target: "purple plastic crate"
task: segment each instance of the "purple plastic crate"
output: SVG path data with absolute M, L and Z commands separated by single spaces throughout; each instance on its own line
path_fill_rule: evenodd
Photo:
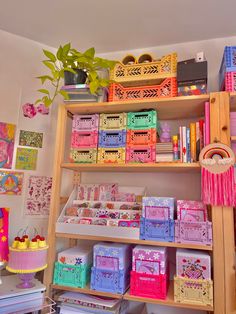
M 99 132 L 99 147 L 109 148 L 110 147 L 125 147 L 126 145 L 126 130 L 115 130 L 111 131 L 101 130 Z
M 98 143 L 98 132 L 96 131 L 91 132 L 89 131 L 74 131 L 72 132 L 71 141 L 71 147 L 74 148 L 96 148 Z
M 208 245 L 212 245 L 212 223 L 208 221 L 204 222 L 188 222 L 179 220 L 175 220 L 175 242 L 182 243 L 203 244 Z
M 97 269 L 96 267 L 92 267 L 91 279 L 91 283 L 90 285 L 92 290 L 102 291 L 105 292 L 122 294 L 126 291 L 129 286 L 130 280 L 130 267 L 125 270 L 114 271 L 108 270 Z
M 168 219 L 170 220 L 159 220 L 147 219 L 142 217 L 141 219 L 140 232 L 140 239 L 147 240 L 153 240 L 163 242 L 174 242 L 174 220 Z
M 99 114 L 94 114 L 90 115 L 75 115 L 73 116 L 72 129 L 76 131 L 98 131 L 99 121 Z

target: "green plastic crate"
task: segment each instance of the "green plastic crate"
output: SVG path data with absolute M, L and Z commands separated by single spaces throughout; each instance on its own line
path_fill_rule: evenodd
M 90 280 L 91 268 L 92 265 L 74 265 L 62 264 L 58 262 L 55 262 L 54 273 L 53 283 L 59 285 L 74 287 L 84 288 Z
M 138 130 L 154 128 L 156 129 L 157 127 L 157 112 L 153 110 L 149 111 L 137 112 L 129 112 L 127 118 L 127 128 L 129 129 Z

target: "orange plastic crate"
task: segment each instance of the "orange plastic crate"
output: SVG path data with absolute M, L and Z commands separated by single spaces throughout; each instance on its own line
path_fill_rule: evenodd
M 144 145 L 146 146 L 151 145 L 155 145 L 157 141 L 157 130 L 153 128 L 152 129 L 142 130 L 127 130 L 127 146 L 136 146 L 136 145 L 140 146 Z
M 166 78 L 161 84 L 157 85 L 137 87 L 124 87 L 121 85 L 116 83 L 112 83 L 109 88 L 109 99 L 108 97 L 109 102 L 117 101 L 138 100 L 146 100 L 158 98 L 169 97 L 173 97 L 177 96 L 177 81 L 175 77 L 171 77 L 173 78 Z

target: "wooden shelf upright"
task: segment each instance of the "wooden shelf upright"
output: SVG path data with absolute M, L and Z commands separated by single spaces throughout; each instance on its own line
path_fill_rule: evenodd
M 78 113 L 78 114 L 99 113 L 105 112 L 107 113 L 135 111 L 152 108 L 158 111 L 158 115 L 160 119 L 180 119 L 197 118 L 204 115 L 204 105 L 205 101 L 210 101 L 211 130 L 211 142 L 219 141 L 226 144 L 230 144 L 229 123 L 229 119 L 230 103 L 232 103 L 232 97 L 226 92 L 218 92 L 207 95 L 167 98 L 160 99 L 153 101 L 135 101 L 107 103 L 75 103 L 67 105 L 63 104 L 59 106 L 54 166 L 52 198 L 49 221 L 48 236 L 49 247 L 48 266 L 44 273 L 44 282 L 49 290 L 61 290 L 78 291 L 91 294 L 93 293 L 89 288 L 81 289 L 52 285 L 54 262 L 56 259 L 56 242 L 58 238 L 66 238 L 71 240 L 70 245 L 76 244 L 77 239 L 112 241 L 127 243 L 137 243 L 177 247 L 193 248 L 201 250 L 203 249 L 211 251 L 213 259 L 214 303 L 214 307 L 205 306 L 194 304 L 183 304 L 174 302 L 173 292 L 170 288 L 167 300 L 152 300 L 131 296 L 128 291 L 122 296 L 114 294 L 113 297 L 143 302 L 147 302 L 175 307 L 203 310 L 217 314 L 236 314 L 235 297 L 234 239 L 233 224 L 233 208 L 213 207 L 212 212 L 213 236 L 213 247 L 205 247 L 201 245 L 180 245 L 176 243 L 167 243 L 161 242 L 124 239 L 95 236 L 86 236 L 78 234 L 56 233 L 56 222 L 60 213 L 60 204 L 62 173 L 63 169 L 68 169 L 78 172 L 89 172 L 94 171 L 105 172 L 173 172 L 173 176 L 176 172 L 199 172 L 200 168 L 198 164 L 160 163 L 148 165 L 117 165 L 113 166 L 94 164 L 96 165 L 76 164 L 69 163 L 64 159 L 65 147 L 65 142 L 68 116 Z M 96 291 L 95 295 L 105 295 Z

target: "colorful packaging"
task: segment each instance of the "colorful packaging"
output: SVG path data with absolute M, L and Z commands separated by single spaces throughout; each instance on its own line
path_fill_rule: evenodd
M 193 222 L 207 221 L 207 211 L 206 207 L 202 202 L 198 201 L 178 200 L 177 201 L 177 219 L 180 220 L 184 221 Z
M 143 197 L 143 206 L 142 215 L 143 217 L 148 219 L 163 220 L 174 219 L 174 208 L 175 200 L 174 198 L 166 197 Z

